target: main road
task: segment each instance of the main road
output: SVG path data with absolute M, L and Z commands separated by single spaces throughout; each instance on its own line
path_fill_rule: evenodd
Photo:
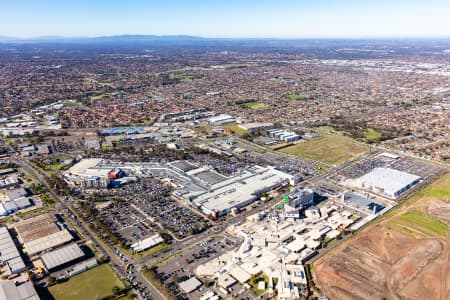
M 125 264 L 117 255 L 114 249 L 99 238 L 95 233 L 91 231 L 90 227 L 86 225 L 82 218 L 80 218 L 76 210 L 72 206 L 70 201 L 63 201 L 53 190 L 48 183 L 49 179 L 48 175 L 42 171 L 34 168 L 23 158 L 17 155 L 13 152 L 10 153 L 12 162 L 18 165 L 38 183 L 45 188 L 47 193 L 56 203 L 56 208 L 63 212 L 67 212 L 73 215 L 72 222 L 78 228 L 80 233 L 84 234 L 88 239 L 94 242 L 96 247 L 104 257 L 110 257 L 114 263 L 112 265 L 116 273 L 123 277 L 127 276 L 127 271 L 125 268 Z M 135 273 L 135 275 L 144 285 L 150 292 L 153 298 L 160 300 L 164 300 L 167 298 L 139 272 Z

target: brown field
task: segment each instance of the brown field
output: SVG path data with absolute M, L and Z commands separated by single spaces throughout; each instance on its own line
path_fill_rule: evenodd
M 450 221 L 450 203 L 444 198 L 437 198 L 430 192 L 440 184 L 447 182 L 450 177 L 448 172 L 443 178 L 448 180 L 439 180 L 410 199 L 407 203 L 385 218 L 369 226 L 360 232 L 353 238 L 343 243 L 326 255 L 316 261 L 313 267 L 313 275 L 316 285 L 322 293 L 332 299 L 433 299 L 449 299 L 450 291 L 450 235 L 447 228 Z M 431 219 L 426 222 L 422 219 L 405 223 L 401 226 L 391 226 L 400 222 L 402 216 L 404 220 L 405 213 L 413 211 L 423 212 L 429 215 Z M 429 230 L 444 228 L 444 233 L 427 236 L 412 234 L 417 230 L 425 231 L 427 225 Z

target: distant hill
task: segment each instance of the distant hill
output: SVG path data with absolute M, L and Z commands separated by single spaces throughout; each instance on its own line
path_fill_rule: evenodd
M 185 42 L 194 42 L 207 40 L 204 38 L 185 35 L 160 35 L 162 36 L 154 35 L 115 35 L 113 36 L 85 37 L 74 37 L 52 36 L 42 36 L 30 38 L 20 38 L 5 36 L 0 36 L 0 42 L 6 43 L 10 42 L 15 43 L 137 43 L 157 43 L 164 42 L 168 43 Z
M 17 41 L 17 38 L 8 36 L 1 36 L 0 34 L 0 42 L 12 42 Z
M 162 49 L 170 51 L 177 51 L 181 49 L 189 49 L 195 51 L 221 51 L 225 50 L 236 51 L 268 51 L 285 53 L 302 51 L 312 54 L 308 57 L 321 58 L 333 57 L 354 59 L 359 58 L 375 58 L 388 57 L 399 54 L 410 54 L 419 55 L 431 52 L 446 55 L 443 51 L 450 48 L 450 39 L 393 39 L 338 39 L 300 38 L 294 39 L 272 38 L 209 38 L 185 35 L 113 35 L 111 36 L 85 37 L 44 36 L 31 38 L 18 38 L 6 36 L 0 36 L 0 48 L 13 48 L 19 51 L 33 51 L 37 48 L 42 48 L 66 50 L 86 51 L 106 53 L 128 52 L 132 53 L 139 52 L 145 49 Z

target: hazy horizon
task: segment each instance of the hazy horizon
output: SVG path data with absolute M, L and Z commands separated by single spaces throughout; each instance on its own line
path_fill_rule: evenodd
M 176 0 L 158 1 L 108 1 L 104 0 L 67 2 L 52 0 L 41 0 L 33 1 L 15 0 L 13 1 L 2 1 L 0 15 L 0 36 L 18 38 L 61 37 L 70 38 L 127 35 L 184 35 L 208 38 L 269 38 L 288 39 L 311 38 L 353 38 L 357 39 L 378 38 L 443 38 L 450 37 L 450 20 L 447 16 L 450 9 L 450 2 L 439 0 L 422 1 L 418 0 L 376 1 L 369 3 L 353 0 L 290 1 L 286 0 L 254 0 L 240 1 L 236 0 L 224 1 L 201 0 L 185 1 Z

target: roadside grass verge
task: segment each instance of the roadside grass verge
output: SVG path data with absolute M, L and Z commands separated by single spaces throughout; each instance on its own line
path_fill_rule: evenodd
M 143 257 L 151 255 L 159 251 L 166 249 L 168 246 L 168 244 L 164 242 L 162 243 L 157 245 L 153 247 L 148 249 L 141 252 L 135 253 L 133 254 L 130 248 L 124 248 L 119 245 L 116 245 L 121 251 L 130 256 L 131 256 L 136 259 L 139 259 Z
M 144 268 L 142 273 L 145 278 L 154 286 L 169 300 L 173 300 L 176 298 L 175 297 L 168 288 L 163 285 L 156 277 L 156 275 L 153 271 L 148 268 Z

